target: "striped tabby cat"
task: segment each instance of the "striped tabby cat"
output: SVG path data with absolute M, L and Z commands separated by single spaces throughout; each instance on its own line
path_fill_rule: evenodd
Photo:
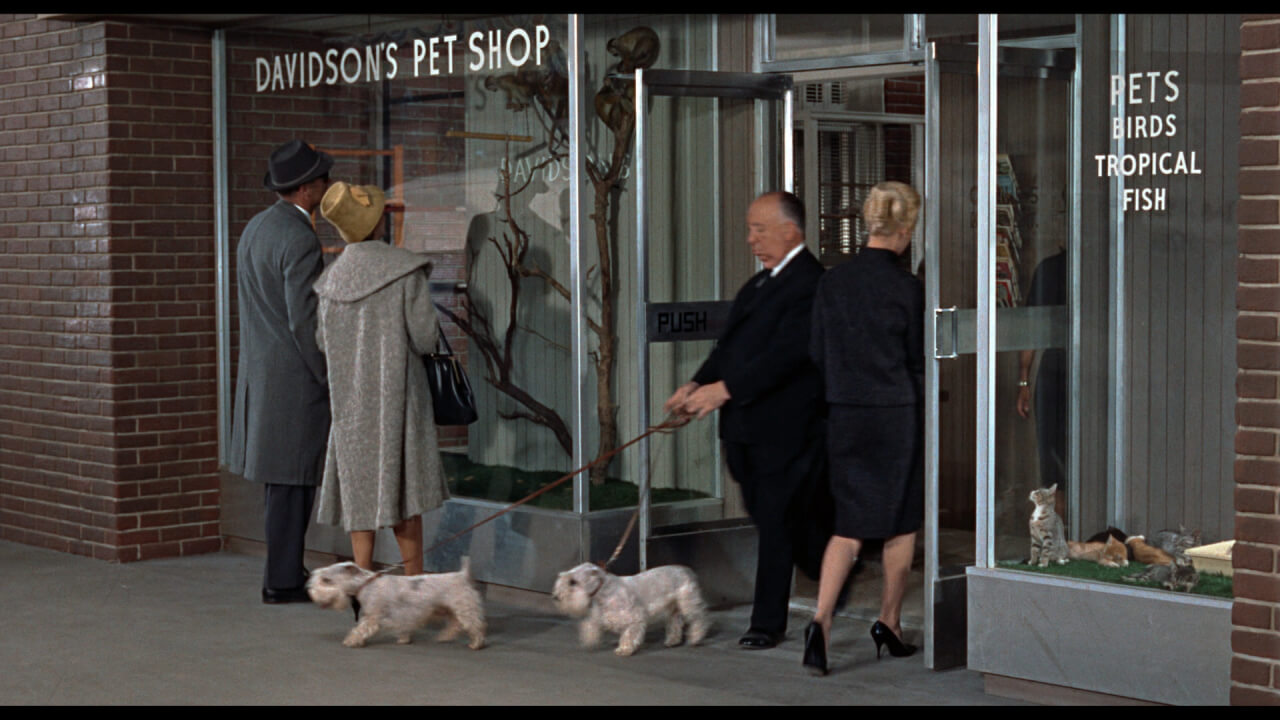
M 1180 524 L 1178 530 L 1163 530 L 1158 532 L 1153 536 L 1151 544 L 1172 556 L 1180 555 L 1189 549 L 1200 545 L 1200 530 L 1190 531 Z
M 1036 505 L 1029 522 L 1031 547 L 1029 564 L 1045 568 L 1051 561 L 1060 565 L 1066 563 L 1068 558 L 1068 548 L 1063 523 L 1054 508 L 1056 483 L 1052 487 L 1033 490 L 1028 498 Z
M 1192 590 L 1198 583 L 1199 577 L 1189 557 L 1184 554 L 1174 555 L 1172 563 L 1165 565 L 1153 564 L 1141 572 L 1125 577 L 1125 581 L 1156 583 L 1167 589 L 1185 592 Z

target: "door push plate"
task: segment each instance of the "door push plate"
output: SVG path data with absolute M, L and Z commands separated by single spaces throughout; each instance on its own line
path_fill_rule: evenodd
M 934 355 L 935 359 L 951 359 L 959 356 L 958 339 L 959 332 L 958 328 L 957 307 L 953 306 L 949 308 L 935 308 L 935 342 Z M 949 338 L 949 344 L 946 348 L 947 352 L 943 352 L 944 348 L 943 337 Z

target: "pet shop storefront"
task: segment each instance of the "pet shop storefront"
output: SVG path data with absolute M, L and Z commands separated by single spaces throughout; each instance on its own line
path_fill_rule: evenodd
M 1050 687 L 1165 703 L 1223 703 L 1230 684 L 1231 579 L 1218 571 L 1233 536 L 1234 351 L 1239 19 L 1233 16 L 932 15 L 748 16 L 533 15 L 272 19 L 217 31 L 214 94 L 220 114 L 220 395 L 225 409 L 235 370 L 234 241 L 249 218 L 269 202 L 260 170 L 272 146 L 298 135 L 338 158 L 332 177 L 386 187 L 394 210 L 385 241 L 432 255 L 434 296 L 454 350 L 465 356 L 482 417 L 469 427 L 440 429 L 452 499 L 426 521 L 427 569 L 452 569 L 464 555 L 481 581 L 546 592 L 557 572 L 583 561 L 606 561 L 637 518 L 613 568 L 620 573 L 675 560 L 696 566 L 714 602 L 748 598 L 754 537 L 719 454 L 713 420 L 654 435 L 552 491 L 458 537 L 454 536 L 661 421 L 661 402 L 706 357 L 729 299 L 756 269 L 743 241 L 745 206 L 759 191 L 790 187 L 806 201 L 810 248 L 830 267 L 858 251 L 862 193 L 880 179 L 904 180 L 923 190 L 927 206 L 909 259 L 926 286 L 926 521 L 904 623 L 919 633 L 928 667 L 964 666 L 987 673 L 992 690 Z M 224 532 L 258 540 L 261 512 L 257 488 L 231 477 L 224 484 Z M 345 534 L 317 525 L 307 539 L 313 551 L 347 554 Z M 332 228 L 316 223 L 329 258 L 343 249 Z M 378 561 L 397 562 L 391 536 L 379 541 Z
M 473 425 L 438 429 L 452 499 L 424 519 L 427 570 L 455 569 L 465 555 L 479 581 L 548 593 L 557 573 L 587 560 L 603 562 L 618 550 L 611 571 L 627 573 L 663 560 L 648 556 L 650 538 L 663 529 L 716 526 L 732 543 L 750 539 L 750 528 L 726 496 L 713 422 L 653 436 L 496 518 L 501 511 L 632 439 L 663 418 L 643 415 L 640 404 L 693 372 L 712 343 L 707 327 L 671 342 L 637 340 L 646 318 L 637 307 L 639 266 L 644 268 L 649 299 L 714 306 L 725 297 L 714 275 L 722 263 L 720 217 L 708 212 L 725 193 L 744 198 L 775 181 L 754 178 L 779 171 L 742 151 L 736 171 L 714 167 L 726 113 L 715 93 L 728 94 L 740 127 L 774 129 L 786 94 L 767 74 L 733 73 L 728 88 L 718 86 L 722 27 L 710 16 L 509 15 L 505 16 L 271 16 L 231 23 L 215 34 L 223 164 L 220 193 L 220 399 L 225 438 L 236 369 L 235 242 L 247 221 L 273 199 L 261 182 L 263 163 L 273 147 L 297 136 L 336 157 L 331 178 L 385 187 L 393 217 L 382 240 L 432 257 L 432 296 L 451 349 L 464 359 L 481 415 Z M 257 486 L 225 474 L 223 529 L 233 541 L 261 542 L 261 498 Z M 725 576 L 708 594 L 721 601 L 747 598 L 753 552 L 737 553 L 704 573 Z M 646 211 L 653 240 L 641 255 L 637 235 L 642 166 L 635 141 L 640 132 L 653 139 Z M 349 539 L 339 528 L 312 524 L 308 550 L 349 555 Z M 666 72 L 669 85 L 636 117 L 637 75 Z M 345 243 L 318 217 L 315 225 L 330 263 Z M 376 561 L 399 562 L 389 533 L 376 542 Z M 690 76 L 716 79 L 684 97 Z M 745 41 L 736 41 L 735 53 L 748 58 Z

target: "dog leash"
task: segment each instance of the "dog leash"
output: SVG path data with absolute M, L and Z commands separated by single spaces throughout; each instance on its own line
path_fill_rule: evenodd
M 660 424 L 652 426 L 640 435 L 606 453 L 601 455 L 584 465 L 565 474 L 551 483 L 472 525 L 433 545 L 424 551 L 424 556 L 464 535 L 551 490 L 587 470 L 608 460 L 630 446 L 656 433 L 669 433 L 689 423 L 693 416 L 671 414 Z M 636 518 L 634 514 L 628 529 L 628 533 Z M 621 549 L 621 544 L 614 553 L 615 557 Z M 637 513 L 640 506 L 638 502 Z
M 677 415 L 673 413 L 658 425 L 652 426 L 639 436 L 594 459 L 585 465 L 566 474 L 551 483 L 442 541 L 435 544 L 423 551 L 424 557 L 433 551 L 455 540 L 523 504 L 547 492 L 583 472 L 613 457 L 626 448 L 656 433 L 668 434 L 692 421 L 693 415 Z M 641 496 L 624 532 L 623 536 L 608 560 L 602 564 L 596 563 L 604 570 L 619 556 L 635 525 L 644 496 Z M 355 596 L 379 577 L 392 571 L 403 567 L 403 562 L 385 567 L 375 572 L 368 578 L 351 594 L 353 611 L 358 622 L 360 614 L 360 606 Z M 645 487 L 646 497 L 649 488 Z
M 603 563 L 595 563 L 602 569 L 607 571 L 609 567 L 620 555 L 635 525 L 644 502 L 648 496 L 652 486 L 653 465 L 650 463 L 648 481 L 645 486 L 643 494 L 637 500 L 636 508 L 632 514 L 621 538 L 610 557 Z M 685 422 L 686 424 L 691 416 L 686 416 Z

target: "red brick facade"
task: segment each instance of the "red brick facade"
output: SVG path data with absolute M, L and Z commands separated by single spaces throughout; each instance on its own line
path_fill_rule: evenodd
M 910 115 L 923 115 L 925 111 L 924 80 L 923 75 L 888 79 L 884 83 L 884 104 L 886 113 Z M 885 128 L 886 164 L 886 179 L 912 183 L 912 160 L 911 130 L 908 126 L 894 125 Z M 917 186 L 923 183 L 923 178 L 918 178 Z
M 0 15 L 0 416 L 0 538 L 120 562 L 220 550 L 217 399 L 212 94 L 209 31 L 115 22 L 73 23 L 42 20 L 33 15 Z M 329 150 L 372 147 L 370 89 L 356 86 L 321 97 L 255 92 L 251 67 L 254 54 L 305 42 L 296 35 L 261 33 L 228 41 L 232 268 L 235 240 L 250 217 L 276 199 L 261 184 L 269 149 L 298 135 Z M 405 177 L 421 177 L 460 165 L 461 142 L 434 140 L 461 115 L 461 98 L 446 102 L 458 87 L 428 87 L 413 89 L 445 97 L 416 111 L 414 133 L 397 132 L 410 143 L 405 158 Z M 341 156 L 333 176 L 355 182 L 384 184 L 377 158 Z M 428 211 L 453 217 L 462 203 L 454 185 L 446 183 L 428 196 Z M 466 276 L 459 252 L 438 253 L 433 281 L 461 280 Z M 465 427 L 441 432 L 443 446 L 466 444 Z M 455 352 L 466 353 L 466 340 L 446 324 Z M 317 226 L 326 245 L 342 245 L 322 220 Z M 465 233 L 465 222 L 441 223 Z
M 220 548 L 217 479 L 209 46 L 207 34 L 109 22 L 81 25 L 10 15 L 0 20 L 1 153 L 0 234 L 0 479 L 0 538 L 116 561 L 205 552 Z
M 1231 704 L 1280 704 L 1280 447 L 1277 442 L 1280 437 L 1280 242 L 1280 163 L 1280 16 L 1245 16 L 1242 27 L 1240 148 L 1240 170 L 1237 349 L 1237 406 L 1234 576 L 1231 688 Z

